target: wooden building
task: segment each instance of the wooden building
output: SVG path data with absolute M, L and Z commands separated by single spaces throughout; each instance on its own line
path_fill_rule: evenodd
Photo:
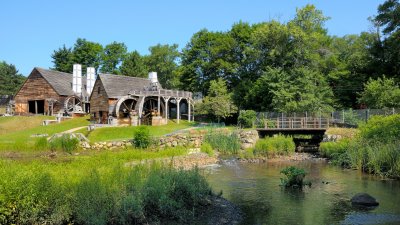
M 141 124 L 152 125 L 159 125 L 166 124 L 169 118 L 173 118 L 178 120 L 182 119 L 193 120 L 191 113 L 193 109 L 192 93 L 184 91 L 162 89 L 161 85 L 157 82 L 157 73 L 151 72 L 148 79 L 142 78 L 108 74 L 100 74 L 95 81 L 93 91 L 90 97 L 91 113 L 94 120 L 98 123 L 104 123 L 124 124 L 137 125 Z
M 66 113 L 70 115 L 83 115 L 89 111 L 89 103 L 88 98 L 91 88 L 86 85 L 91 82 L 88 82 L 87 79 L 82 79 L 80 68 L 82 68 L 77 63 L 74 67 L 74 74 L 44 69 L 35 67 L 32 71 L 25 82 L 16 94 L 14 98 L 15 102 L 15 115 L 39 114 L 52 115 L 56 113 Z M 94 84 L 94 73 L 92 79 Z M 77 75 L 80 75 L 78 82 Z M 94 68 L 89 70 L 94 72 Z

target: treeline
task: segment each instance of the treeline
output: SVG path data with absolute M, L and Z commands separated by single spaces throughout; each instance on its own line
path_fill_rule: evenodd
M 258 111 L 280 111 L 284 112 L 305 111 L 329 111 L 335 108 L 400 107 L 400 90 L 398 86 L 400 71 L 400 23 L 397 18 L 400 10 L 399 0 L 389 0 L 378 6 L 377 15 L 370 19 L 373 31 L 341 37 L 329 35 L 324 23 L 330 19 L 312 5 L 297 9 L 295 17 L 286 23 L 272 21 L 254 24 L 239 22 L 233 25 L 230 30 L 223 32 L 214 32 L 204 29 L 194 34 L 186 46 L 180 51 L 177 44 L 150 46 L 148 55 L 141 55 L 136 51 L 128 52 L 124 43 L 114 42 L 105 46 L 83 39 L 78 39 L 72 48 L 64 46 L 53 52 L 52 56 L 55 70 L 71 72 L 73 63 L 80 63 L 85 66 L 95 66 L 100 73 L 111 73 L 145 77 L 149 71 L 157 71 L 160 82 L 164 88 L 177 88 L 202 93 L 204 97 L 210 94 L 215 95 L 215 89 L 227 90 L 226 99 L 233 104 L 223 104 L 232 109 L 252 109 Z M 214 86 L 214 90 L 209 90 L 213 81 L 221 87 Z M 226 109 L 225 112 L 235 111 Z

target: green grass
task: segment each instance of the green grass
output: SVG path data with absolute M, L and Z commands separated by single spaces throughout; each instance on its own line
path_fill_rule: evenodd
M 48 160 L 38 159 L 26 162 L 7 160 L 0 160 L 0 220 L 0 224 L 139 224 L 168 219 L 179 221 L 186 221 L 191 218 L 204 198 L 211 193 L 207 183 L 197 170 L 183 171 L 160 165 L 150 166 L 146 164 L 133 167 L 124 163 L 135 161 L 163 157 L 171 157 L 184 154 L 188 151 L 183 148 L 175 148 L 157 152 L 129 149 L 115 152 L 109 151 L 84 156 L 68 157 L 68 160 Z
M 43 120 L 52 119 L 54 119 L 54 117 L 48 116 L 12 116 L 8 117 L 0 117 L 0 136 L 14 132 L 33 128 L 38 127 L 42 125 Z
M 89 133 L 88 137 L 91 142 L 109 141 L 114 140 L 132 139 L 135 131 L 139 127 L 105 127 L 96 129 Z M 194 123 L 190 123 L 181 119 L 180 124 L 170 120 L 167 125 L 157 126 L 149 126 L 150 135 L 154 137 L 160 136 L 171 133 L 175 131 L 183 129 L 188 128 L 194 125 Z
M 400 179 L 400 115 L 392 115 L 387 117 L 379 116 L 374 116 L 366 123 L 361 124 L 358 131 L 353 139 L 344 139 L 334 143 L 322 143 L 320 149 L 322 153 L 336 164 L 346 167 L 350 167 L 362 170 L 371 173 L 393 178 Z
M 259 156 L 274 157 L 284 155 L 289 155 L 294 153 L 295 151 L 295 145 L 292 138 L 281 135 L 277 135 L 279 136 L 272 137 L 268 137 L 261 139 L 258 140 L 253 150 L 254 157 L 255 156 Z
M 8 131 L 4 134 L 0 135 L 0 151 L 14 151 L 27 152 L 35 150 L 34 146 L 38 138 L 36 137 L 31 137 L 31 135 L 40 134 L 47 134 L 48 136 L 78 127 L 85 126 L 89 124 L 87 117 L 77 118 L 72 119 L 64 121 L 58 124 L 51 124 L 47 126 L 42 126 L 42 120 L 47 117 L 39 116 L 38 118 L 34 117 L 24 117 L 16 116 L 11 120 L 23 127 L 26 123 L 24 122 L 32 118 L 35 122 L 29 123 L 26 129 L 17 129 L 14 125 L 10 126 L 10 120 L 3 120 L 2 126 Z M 22 121 L 20 124 L 18 118 Z
M 210 129 L 206 135 L 205 138 L 205 142 L 207 142 L 212 148 L 213 149 L 223 154 L 236 154 L 239 152 L 240 148 L 240 140 L 237 134 L 233 132 L 230 132 L 226 129 L 218 130 L 217 128 L 216 130 Z

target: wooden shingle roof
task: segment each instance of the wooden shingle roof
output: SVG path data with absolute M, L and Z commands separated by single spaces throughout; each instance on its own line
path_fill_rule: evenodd
M 100 74 L 97 78 L 101 80 L 106 92 L 108 97 L 111 98 L 119 98 L 119 97 L 127 95 L 129 92 L 134 90 L 138 91 L 142 91 L 146 89 L 146 88 L 150 86 L 150 80 L 146 78 L 132 77 L 120 75 L 106 74 Z M 158 84 L 159 90 L 162 87 Z
M 72 81 L 73 75 L 69 73 L 67 73 L 51 70 L 35 67 L 35 68 L 43 77 L 54 89 L 59 95 L 63 95 L 67 96 L 74 95 L 74 93 L 72 89 Z

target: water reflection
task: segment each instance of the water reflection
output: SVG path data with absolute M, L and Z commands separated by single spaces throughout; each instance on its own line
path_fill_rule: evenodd
M 291 162 L 293 163 L 283 162 L 275 163 L 253 164 L 239 163 L 233 160 L 227 160 L 222 166 L 205 172 L 207 178 L 215 191 L 223 190 L 223 196 L 239 205 L 245 213 L 244 224 L 349 224 L 354 223 L 359 218 L 365 218 L 365 216 L 357 217 L 360 213 L 379 217 L 379 223 L 390 223 L 400 215 L 400 183 L 396 181 L 382 181 L 373 176 L 369 176 L 353 170 L 344 170 L 321 161 Z M 305 177 L 312 182 L 312 186 L 301 189 L 285 189 L 280 186 L 280 170 L 289 165 L 294 165 L 305 169 L 309 174 Z M 349 204 L 349 199 L 358 192 L 367 192 L 376 198 L 380 203 L 379 207 L 367 212 L 360 211 Z M 385 217 L 391 220 L 385 221 Z M 387 217 L 381 215 L 392 215 Z

